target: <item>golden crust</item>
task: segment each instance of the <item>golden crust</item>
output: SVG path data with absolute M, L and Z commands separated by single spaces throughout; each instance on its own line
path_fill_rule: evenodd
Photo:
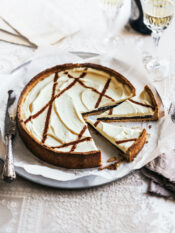
M 136 156 L 140 151 L 143 147 L 146 141 L 146 136 L 147 134 L 146 129 L 143 129 L 143 130 L 140 136 L 135 142 L 129 149 L 126 154 L 126 157 L 129 162 L 133 161 Z
M 94 151 L 83 153 L 73 152 L 69 153 L 65 152 L 57 152 L 52 149 L 44 145 L 43 145 L 30 135 L 23 126 L 19 120 L 17 121 L 18 125 L 18 129 L 21 137 L 25 144 L 28 148 L 31 151 L 39 158 L 44 161 L 54 165 L 62 167 L 75 169 L 86 168 L 91 168 L 101 166 L 102 162 L 101 161 L 101 151 Z
M 155 111 L 154 115 L 153 115 L 151 120 L 153 121 L 157 121 L 159 118 L 159 109 L 158 104 L 154 95 L 152 91 L 148 85 L 146 85 L 144 89 L 146 90 L 144 91 L 147 91 L 151 98 L 152 104 L 153 107 L 154 105 Z
M 21 115 L 22 105 L 23 102 L 30 91 L 38 82 L 38 81 L 42 80 L 49 75 L 55 72 L 63 71 L 69 69 L 81 67 L 93 68 L 98 70 L 103 71 L 113 76 L 118 80 L 126 84 L 130 87 L 133 97 L 135 94 L 135 89 L 131 83 L 127 79 L 117 72 L 106 67 L 99 65 L 88 63 L 78 64 L 74 64 L 70 63 L 70 64 L 59 65 L 46 70 L 40 73 L 33 78 L 26 86 L 23 90 L 20 97 L 18 102 L 17 113 L 17 122 L 20 135 L 26 145 L 36 156 L 45 161 L 51 164 L 62 167 L 75 169 L 82 168 L 88 168 L 101 166 L 101 151 L 93 151 L 84 153 L 74 152 L 66 153 L 68 152 L 57 152 L 53 149 L 44 145 L 35 138 L 28 131 L 24 123 Z

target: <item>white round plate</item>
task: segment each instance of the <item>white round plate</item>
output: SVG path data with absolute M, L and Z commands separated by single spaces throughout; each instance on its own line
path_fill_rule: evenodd
M 106 179 L 102 177 L 93 175 L 80 178 L 74 180 L 66 181 L 60 181 L 46 178 L 42 176 L 38 175 L 34 175 L 30 174 L 27 172 L 22 168 L 16 167 L 15 170 L 18 175 L 26 179 L 35 183 L 50 187 L 64 189 L 84 189 L 89 188 L 96 187 L 110 183 L 116 180 L 117 180 L 117 178 L 113 179 Z
M 19 167 L 15 167 L 16 173 L 20 176 L 26 179 L 35 183 L 50 187 L 64 189 L 81 189 L 95 187 L 110 183 L 118 179 L 119 178 L 115 178 L 107 179 L 103 177 L 93 175 L 87 176 L 73 180 L 67 181 L 60 181 L 52 179 L 47 178 L 40 175 L 33 175 L 29 173 L 25 170 L 24 169 Z M 93 53 L 75 52 L 73 52 L 77 55 L 82 58 L 87 58 L 97 56 L 98 54 Z M 11 73 L 13 73 L 20 69 L 21 68 L 29 64 L 32 61 L 27 61 L 27 62 L 14 69 Z

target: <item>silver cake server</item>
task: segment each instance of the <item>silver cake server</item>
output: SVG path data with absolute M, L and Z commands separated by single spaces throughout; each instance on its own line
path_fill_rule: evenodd
M 16 110 L 14 113 L 14 105 L 16 98 L 15 94 L 13 90 L 9 90 L 8 93 L 8 99 L 6 111 L 5 121 L 4 136 L 5 137 L 6 153 L 4 162 L 3 173 L 3 177 L 4 181 L 9 182 L 11 182 L 16 179 L 16 175 L 15 172 L 13 154 L 12 143 L 16 133 Z

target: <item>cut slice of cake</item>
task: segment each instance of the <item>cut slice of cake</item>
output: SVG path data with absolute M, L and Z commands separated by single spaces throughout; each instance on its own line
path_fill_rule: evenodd
M 142 91 L 138 97 L 134 97 L 123 102 L 98 116 L 98 119 L 105 121 L 146 121 L 150 120 L 154 121 L 158 120 L 159 116 L 159 111 L 157 102 L 151 89 L 147 86 L 146 85 L 143 91 Z
M 120 152 L 122 156 L 124 156 L 129 162 L 133 161 L 136 156 L 140 151 L 144 145 L 146 141 L 146 133 L 147 135 L 146 129 L 136 128 L 132 128 L 114 125 L 100 121 L 96 121 L 91 119 L 86 119 L 89 124 L 94 128 L 109 141 L 114 145 L 115 145 Z

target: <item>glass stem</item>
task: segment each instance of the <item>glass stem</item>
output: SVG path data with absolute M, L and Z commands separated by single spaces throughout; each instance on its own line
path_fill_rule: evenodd
M 159 43 L 160 39 L 161 33 L 157 31 L 153 31 L 152 33 L 152 37 L 154 42 L 155 48 L 158 48 Z
M 112 38 L 114 34 L 113 31 L 114 30 L 116 29 L 114 28 L 116 16 L 118 15 L 119 9 L 115 9 L 115 12 L 112 12 L 108 11 L 110 12 L 105 12 L 106 20 L 107 36 L 107 38 Z
M 153 31 L 152 34 L 152 36 L 154 44 L 155 49 L 154 50 L 155 55 L 154 57 L 150 56 L 152 57 L 148 56 L 147 58 L 147 55 L 144 59 L 144 63 L 146 64 L 146 69 L 149 71 L 154 71 L 160 69 L 160 62 L 158 56 L 159 58 L 158 53 L 158 49 L 161 33 L 162 32 L 157 31 Z

